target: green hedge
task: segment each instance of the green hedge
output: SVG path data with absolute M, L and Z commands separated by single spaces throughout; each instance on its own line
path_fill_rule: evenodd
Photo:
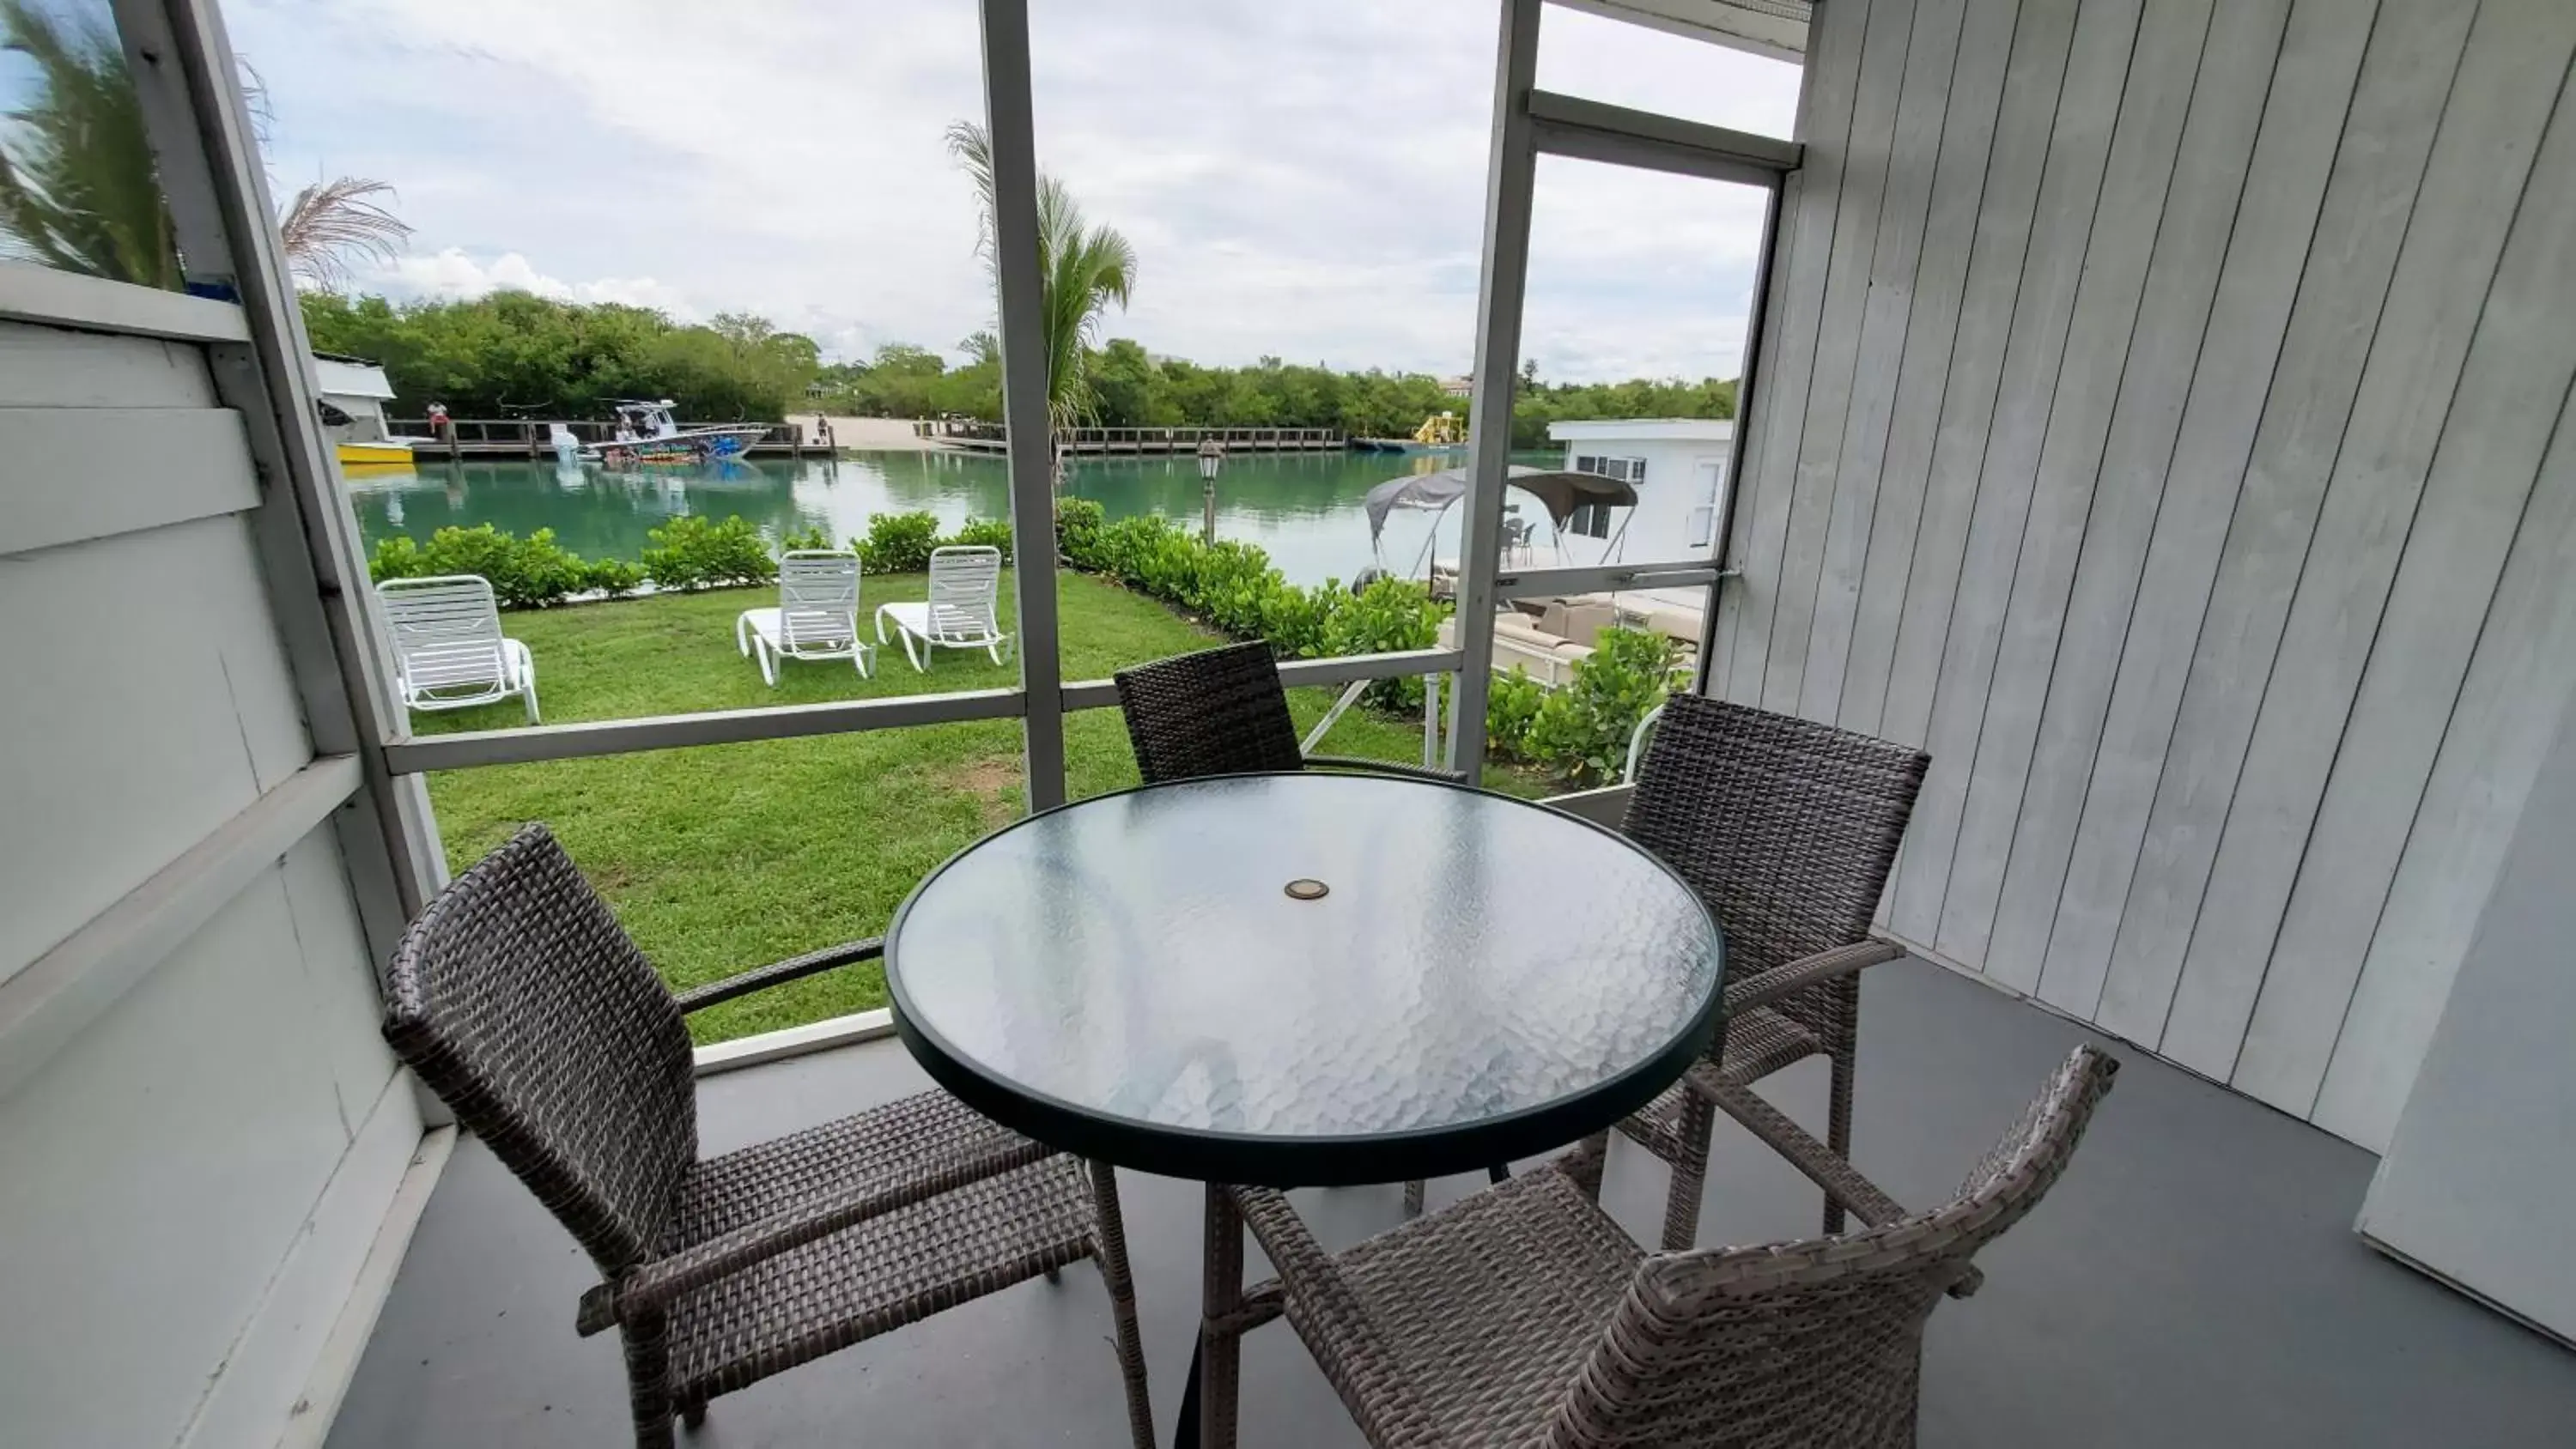
M 556 544 L 552 530 L 542 528 L 523 539 L 484 523 L 473 528 L 443 527 L 424 546 L 405 536 L 380 540 L 370 560 L 370 576 L 376 582 L 397 578 L 472 574 L 490 581 L 498 602 L 504 608 L 538 608 L 556 604 L 577 593 L 598 592 L 612 598 L 635 591 L 644 582 L 645 570 L 617 560 L 586 561 Z
M 1330 657 L 1431 648 L 1451 607 L 1431 600 L 1423 584 L 1380 577 L 1355 595 L 1330 579 L 1318 589 L 1289 584 L 1256 546 L 1234 541 L 1206 543 L 1165 517 L 1149 515 L 1109 522 L 1097 501 L 1060 499 L 1056 517 L 1059 552 L 1073 568 L 1114 578 L 1127 586 L 1190 611 L 1232 638 L 1267 640 L 1283 658 Z M 1615 628 L 1602 631 L 1592 656 L 1576 663 L 1565 687 L 1549 692 L 1517 668 L 1492 682 L 1487 713 L 1488 748 L 1496 756 L 1539 766 L 1578 785 L 1616 778 L 1636 724 L 1667 694 L 1673 680 L 1676 644 L 1662 634 Z M 1419 711 L 1423 702 L 1421 680 L 1409 678 L 1375 681 L 1362 702 L 1384 709 Z
M 1317 588 L 1289 584 L 1258 546 L 1230 540 L 1206 543 L 1161 515 L 1142 515 L 1107 523 L 1100 503 L 1066 498 L 1058 506 L 1058 548 L 1071 567 L 1115 578 L 1129 587 L 1189 611 L 1232 638 L 1267 640 L 1282 658 L 1328 657 L 1433 647 L 1449 606 L 1432 602 L 1423 584 L 1381 577 L 1355 595 L 1332 580 Z M 1423 697 L 1419 678 L 1377 680 L 1362 701 L 1386 709 L 1420 709 Z
M 715 587 L 758 586 L 777 579 L 776 557 L 756 526 L 735 515 L 718 524 L 700 516 L 681 516 L 651 530 L 640 561 L 585 560 L 556 544 L 552 530 L 542 528 L 522 538 L 488 524 L 438 529 L 425 545 L 403 536 L 379 540 L 369 561 L 372 580 L 474 574 L 490 581 L 502 609 L 549 608 L 581 594 L 615 598 L 634 593 L 649 580 L 657 590 L 686 592 Z M 848 541 L 871 573 L 921 572 L 934 548 L 953 545 L 995 546 L 1010 556 L 1011 533 L 1008 521 L 969 521 L 952 536 L 941 538 L 933 514 L 871 515 L 869 535 Z M 832 548 L 825 532 L 816 528 L 786 533 L 779 550 Z
M 736 515 L 717 525 L 700 516 L 683 515 L 649 531 L 651 546 L 644 550 L 641 565 L 658 590 L 687 592 L 713 587 L 758 585 L 776 580 L 777 566 L 768 544 L 756 528 Z
M 1646 714 L 1664 701 L 1674 681 L 1676 643 L 1661 633 L 1610 627 L 1598 635 L 1592 655 L 1573 664 L 1571 681 L 1557 690 L 1545 692 L 1505 750 L 1584 784 L 1613 781 L 1623 768 L 1631 736 Z M 1496 726 L 1489 708 L 1489 738 Z
M 850 537 L 845 547 L 859 555 L 866 573 L 913 573 L 926 571 L 933 550 L 955 546 L 988 546 L 1000 549 L 1006 564 L 1012 557 L 1012 531 L 1008 520 L 968 520 L 953 535 L 940 536 L 936 516 L 924 510 L 897 514 L 870 514 L 867 535 Z M 820 528 L 787 535 L 781 547 L 819 549 L 832 547 Z

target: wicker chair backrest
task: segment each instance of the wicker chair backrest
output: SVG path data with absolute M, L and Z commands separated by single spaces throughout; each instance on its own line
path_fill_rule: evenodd
M 1728 974 L 1736 978 L 1866 938 L 1930 757 L 1882 740 L 1697 695 L 1670 697 L 1642 764 L 1622 829 L 1677 870 L 1699 894 L 1726 934 Z
M 691 1043 L 678 1008 L 650 965 L 543 825 L 533 823 L 448 885 L 407 931 L 387 970 L 383 1032 L 395 1051 L 546 1205 L 610 1276 L 652 1256 L 681 1179 L 697 1156 Z
M 1301 747 L 1269 645 L 1256 641 L 1183 655 L 1121 671 L 1114 676 L 1123 714 L 1143 780 L 1148 784 L 1229 773 L 1302 769 Z
M 1550 1444 L 1585 1449 L 1689 1443 L 1866 1448 L 1913 1445 L 1923 1327 L 1944 1292 L 1966 1272 L 1974 1254 L 2034 1207 L 2060 1175 L 2119 1064 L 2091 1047 L 2078 1047 L 2014 1126 L 1980 1164 L 1957 1199 L 1936 1210 L 1852 1234 L 1763 1247 L 1713 1249 L 1656 1256 L 1643 1264 L 1555 1419 Z

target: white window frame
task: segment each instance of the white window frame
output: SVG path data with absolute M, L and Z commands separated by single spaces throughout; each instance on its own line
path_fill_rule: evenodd
M 1571 471 L 1583 472 L 1632 483 L 1644 481 L 1647 459 L 1643 457 L 1581 454 L 1573 457 Z
M 1709 487 L 1700 501 L 1693 504 L 1687 517 L 1686 528 L 1688 546 L 1715 549 L 1716 545 L 1716 520 L 1728 492 L 1729 462 L 1725 456 L 1694 456 L 1690 461 L 1694 484 L 1703 476 L 1709 477 Z
M 1767 199 L 1735 411 L 1739 421 L 1750 417 L 1784 188 L 1803 160 L 1802 144 L 1540 90 L 1534 84 L 1543 0 L 1502 0 L 1470 426 L 1470 478 L 1462 540 L 1457 639 L 1466 660 L 1490 658 L 1496 606 L 1516 597 L 1643 588 L 1707 586 L 1713 591 L 1728 574 L 1723 555 L 1732 520 L 1718 517 L 1704 560 L 1516 570 L 1482 565 L 1499 557 L 1513 394 L 1518 375 L 1536 158 L 1545 154 L 1760 187 Z M 1483 767 L 1489 669 L 1467 667 L 1459 675 L 1447 759 L 1472 775 Z M 1717 609 L 1705 608 L 1696 687 L 1704 690 Z M 1727 478 L 1739 474 L 1747 428 L 1732 430 Z

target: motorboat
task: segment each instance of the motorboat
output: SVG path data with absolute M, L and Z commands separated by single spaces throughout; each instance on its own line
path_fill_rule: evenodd
M 615 425 L 610 439 L 583 450 L 582 456 L 615 468 L 642 465 L 694 465 L 742 458 L 769 431 L 769 424 L 754 423 L 683 428 L 675 421 L 671 399 L 620 401 L 614 404 Z

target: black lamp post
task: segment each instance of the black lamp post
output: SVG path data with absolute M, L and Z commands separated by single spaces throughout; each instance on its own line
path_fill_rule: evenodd
M 1198 467 L 1203 486 L 1203 541 L 1210 544 L 1215 543 L 1217 510 L 1216 479 L 1222 466 L 1225 450 L 1222 442 L 1213 437 L 1203 437 L 1197 450 Z

